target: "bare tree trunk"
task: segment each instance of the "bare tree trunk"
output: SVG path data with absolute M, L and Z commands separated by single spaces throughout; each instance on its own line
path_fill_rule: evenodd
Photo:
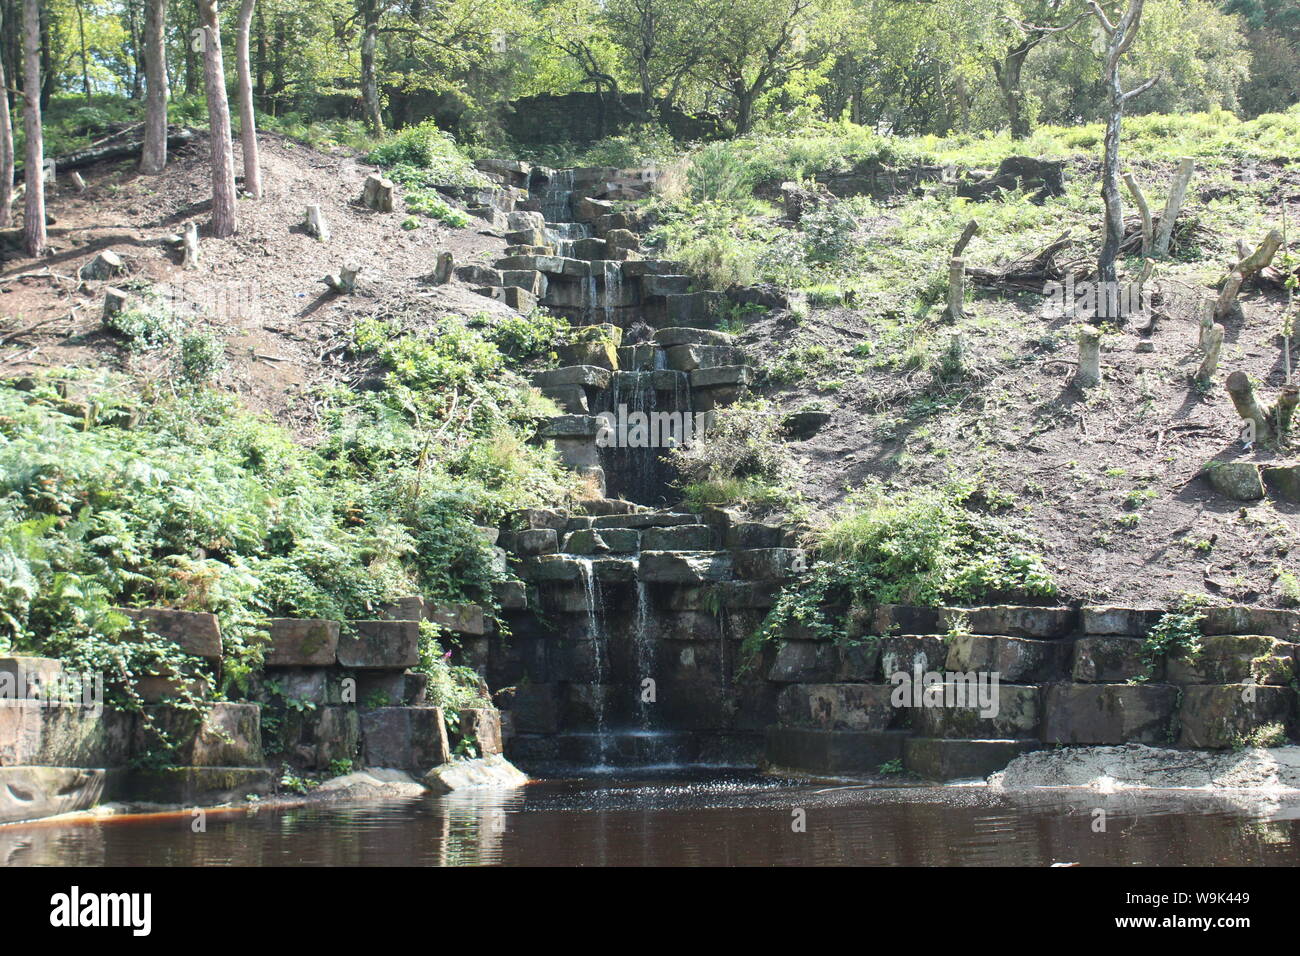
M 45 201 L 44 203 L 43 137 L 41 107 L 40 26 L 39 0 L 23 0 L 24 98 L 24 118 L 26 139 L 25 162 L 25 178 L 26 186 L 24 228 L 24 248 L 30 257 L 44 256 L 47 243 Z
M 1215 318 L 1221 320 L 1231 313 L 1239 292 L 1245 281 L 1270 264 L 1273 258 L 1283 242 L 1283 235 L 1277 230 L 1271 230 L 1254 252 L 1243 257 L 1223 282 L 1223 286 L 1215 307 Z
M 1202 344 L 1205 354 L 1203 361 L 1196 375 L 1197 382 L 1203 386 L 1208 386 L 1217 370 L 1224 336 L 1224 326 L 1215 322 L 1205 334 Z
M 244 171 L 244 190 L 254 198 L 261 198 L 262 186 L 253 97 L 249 44 L 252 17 L 256 0 L 241 0 L 237 29 L 237 39 L 236 43 L 242 154 Z
M 1098 261 L 1098 316 L 1115 318 L 1119 315 L 1117 260 L 1123 237 L 1123 210 L 1120 189 L 1120 146 L 1123 110 L 1127 101 L 1154 85 L 1153 79 L 1127 92 L 1123 90 L 1119 69 L 1121 60 L 1136 38 L 1145 0 L 1129 0 L 1128 9 L 1118 22 L 1113 25 L 1095 0 L 1088 0 L 1105 36 L 1107 49 L 1102 76 L 1109 91 L 1110 107 L 1106 123 L 1101 191 L 1105 210 L 1103 243 Z
M 363 0 L 363 29 L 360 52 L 363 118 L 368 131 L 372 134 L 380 134 L 383 130 L 383 124 L 375 62 L 380 14 L 378 0 Z
M 139 172 L 148 175 L 159 175 L 165 167 L 167 159 L 167 108 L 169 93 L 166 59 L 165 25 L 168 0 L 148 0 L 145 31 L 146 107 L 143 144 Z
M 1154 256 L 1159 257 L 1167 257 L 1176 219 L 1181 208 L 1194 168 L 1194 160 L 1189 157 L 1183 157 L 1171 183 L 1170 189 L 1160 223 L 1160 227 L 1154 243 Z
M 0 59 L 0 228 L 8 227 L 11 223 L 14 182 L 14 171 L 15 159 L 12 123 L 7 92 L 8 85 L 2 56 Z
M 213 198 L 211 229 L 214 238 L 227 238 L 236 232 L 236 198 L 230 114 L 225 85 L 225 77 L 218 16 L 218 0 L 197 0 L 200 24 L 203 31 L 205 84 L 208 108 L 212 163 Z
M 1226 382 L 1226 388 L 1237 412 L 1246 424 L 1248 432 L 1244 440 L 1251 442 L 1263 443 L 1272 439 L 1273 432 L 1266 413 L 1259 405 L 1248 377 L 1244 372 L 1238 370 L 1229 375 Z
M 1139 210 L 1142 224 L 1142 242 L 1141 255 L 1145 258 L 1151 255 L 1153 236 L 1153 225 L 1152 218 L 1148 204 L 1135 177 L 1130 173 L 1125 173 L 1123 179 Z

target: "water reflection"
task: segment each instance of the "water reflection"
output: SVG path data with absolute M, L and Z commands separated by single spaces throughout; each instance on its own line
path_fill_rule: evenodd
M 206 833 L 193 833 L 190 815 L 112 820 L 90 824 L 42 824 L 0 828 L 0 865 L 309 866 L 452 865 L 728 865 L 839 864 L 972 866 L 985 865 L 1293 865 L 1300 860 L 1300 801 L 1295 798 L 1051 791 L 1032 794 L 999 794 L 977 787 L 892 789 L 816 786 L 746 775 L 717 778 L 677 777 L 542 781 L 521 790 L 470 792 L 366 806 L 319 806 L 285 811 L 209 814 Z M 807 832 L 791 829 L 794 810 L 803 810 Z

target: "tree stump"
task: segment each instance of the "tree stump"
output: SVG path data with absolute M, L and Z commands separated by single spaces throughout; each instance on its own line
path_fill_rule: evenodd
M 125 310 L 130 300 L 129 293 L 116 288 L 110 287 L 105 289 L 105 297 L 103 307 L 102 317 L 105 321 Z
M 307 205 L 305 212 L 304 228 L 308 234 L 321 241 L 327 241 L 330 237 L 330 230 L 319 205 Z
M 1250 443 L 1267 441 L 1273 437 L 1273 431 L 1266 413 L 1258 403 L 1248 376 L 1239 370 L 1229 375 L 1225 384 L 1230 397 L 1238 414 L 1244 421 L 1243 441 Z
M 434 283 L 439 285 L 447 283 L 451 279 L 454 267 L 454 263 L 452 253 L 447 250 L 439 254 L 433 275 L 433 279 Z
M 1217 371 L 1224 334 L 1224 326 L 1218 323 L 1213 323 L 1208 331 L 1203 333 L 1202 345 L 1205 355 L 1196 375 L 1197 382 L 1204 386 L 1209 385 Z
M 1242 258 L 1223 281 L 1223 286 L 1215 306 L 1214 314 L 1216 319 L 1221 320 L 1231 313 L 1241 288 L 1245 281 L 1269 265 L 1283 242 L 1282 233 L 1275 229 L 1270 231 L 1254 252 Z
M 80 174 L 75 170 L 70 172 L 68 177 L 74 189 L 78 193 L 85 193 L 86 185 Z
M 354 292 L 356 287 L 356 282 L 361 266 L 356 264 L 348 264 L 341 267 L 339 272 L 327 275 L 321 280 L 334 291 L 343 294 L 350 294 Z
M 197 268 L 199 260 L 199 241 L 197 223 L 191 222 L 186 225 L 184 231 L 182 239 L 182 267 L 188 269 Z
M 394 207 L 394 199 L 395 189 L 393 183 L 377 174 L 371 174 L 366 178 L 363 190 L 363 202 L 369 208 L 382 212 L 392 212 Z
M 950 260 L 947 315 L 950 320 L 956 321 L 962 318 L 965 313 L 964 306 L 964 260 L 960 257 L 954 257 Z
M 1084 327 L 1079 333 L 1079 361 L 1073 384 L 1082 389 L 1092 388 L 1101 382 L 1100 360 L 1100 334 L 1097 329 Z
M 117 254 L 110 250 L 104 250 L 80 268 L 78 275 L 82 280 L 102 280 L 126 274 L 126 264 Z
M 1133 198 L 1141 216 L 1142 228 L 1142 241 L 1141 254 L 1144 258 L 1151 256 L 1154 232 L 1152 217 L 1149 206 L 1143 193 L 1133 174 L 1126 172 L 1123 177 L 1124 182 Z

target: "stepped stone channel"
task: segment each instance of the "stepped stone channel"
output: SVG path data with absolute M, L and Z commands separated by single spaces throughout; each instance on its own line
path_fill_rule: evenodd
M 794 529 L 759 523 L 720 508 L 692 514 L 680 508 L 660 449 L 608 447 L 600 438 L 603 412 L 707 414 L 745 396 L 753 377 L 743 349 L 717 326 L 736 302 L 788 307 L 758 290 L 703 290 L 677 263 L 643 257 L 636 212 L 618 204 L 645 195 L 654 172 L 597 168 L 558 170 L 490 159 L 479 167 L 498 181 L 500 202 L 484 216 L 504 230 L 511 245 L 492 270 L 466 266 L 461 278 L 482 282 L 482 294 L 550 309 L 578 327 L 557 368 L 537 374 L 534 383 L 566 412 L 543 428 L 569 466 L 592 478 L 594 498 L 570 513 L 530 509 L 499 542 L 525 586 L 504 602 L 511 637 L 485 643 L 477 663 L 502 703 L 507 754 L 529 770 L 689 763 L 776 767 L 831 775 L 873 773 L 900 766 L 935 781 L 986 775 L 1025 751 L 1060 745 L 1105 745 L 1131 742 L 1213 749 L 1296 736 L 1297 612 L 1228 607 L 1207 611 L 1201 656 L 1147 668 L 1145 641 L 1162 610 L 1089 607 L 879 608 L 834 641 L 796 627 L 747 662 L 740 647 L 765 617 L 780 589 L 807 567 Z

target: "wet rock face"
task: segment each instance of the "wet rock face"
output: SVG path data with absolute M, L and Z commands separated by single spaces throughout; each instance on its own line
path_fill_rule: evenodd
M 1275 726 L 1285 736 L 1294 737 L 1296 720 L 1296 691 L 1290 687 L 1260 686 L 1248 684 L 1185 686 L 1179 715 L 1181 727 L 1178 743 L 1180 747 L 1213 749 L 1240 746 L 1252 742 L 1252 735 Z

